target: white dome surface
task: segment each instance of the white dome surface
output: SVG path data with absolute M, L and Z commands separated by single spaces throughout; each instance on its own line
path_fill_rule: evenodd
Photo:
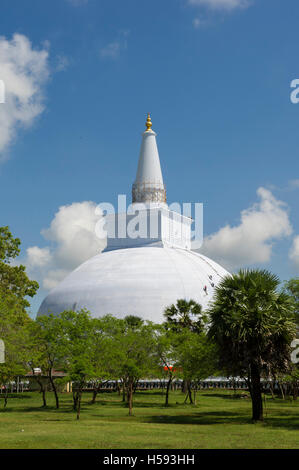
M 50 292 L 41 305 L 38 314 L 58 314 L 65 310 L 79 310 L 85 308 L 90 311 L 93 317 L 101 317 L 107 314 L 112 314 L 121 319 L 127 315 L 136 315 L 148 320 L 159 323 L 164 321 L 163 312 L 166 307 L 174 303 L 179 299 L 193 299 L 206 308 L 213 295 L 214 289 L 224 276 L 229 274 L 224 268 L 208 258 L 195 252 L 171 247 L 155 246 L 157 247 L 143 247 L 123 249 L 105 252 L 95 256 L 78 267 Z M 206 285 L 207 293 L 203 290 Z

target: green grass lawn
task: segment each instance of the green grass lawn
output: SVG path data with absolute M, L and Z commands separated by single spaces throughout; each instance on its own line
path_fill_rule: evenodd
M 7 408 L 3 410 L 3 398 L 0 398 L 0 449 L 20 448 L 27 449 L 132 449 L 136 448 L 153 449 L 253 449 L 264 448 L 268 449 L 299 448 L 299 402 L 267 399 L 264 423 L 255 424 L 251 423 L 251 400 L 246 398 L 234 398 L 233 392 L 223 390 L 211 391 L 202 390 L 198 396 L 199 400 L 197 406 L 183 404 L 184 396 L 181 392 L 171 392 L 170 407 L 163 406 L 164 398 L 162 391 L 153 391 L 137 392 L 134 396 L 134 416 L 129 417 L 128 412 L 117 393 L 104 393 L 99 395 L 96 405 L 90 404 L 91 394 L 84 394 L 80 421 L 76 421 L 76 416 L 72 409 L 72 394 L 60 394 L 61 410 L 54 409 L 54 395 L 48 392 L 48 405 L 46 409 L 41 408 L 41 396 L 37 393 L 25 393 L 9 398 Z

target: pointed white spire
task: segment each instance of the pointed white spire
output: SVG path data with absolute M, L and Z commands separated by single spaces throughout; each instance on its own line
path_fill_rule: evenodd
M 156 140 L 156 133 L 151 129 L 152 125 L 150 116 L 148 113 L 146 124 L 146 130 L 142 135 L 142 141 L 136 178 L 132 188 L 132 203 L 166 203 L 166 193 L 163 180 L 158 150 Z

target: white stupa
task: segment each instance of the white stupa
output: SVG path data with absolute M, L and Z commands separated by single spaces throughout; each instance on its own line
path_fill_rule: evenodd
M 112 314 L 119 318 L 129 315 L 136 315 L 155 322 L 163 322 L 163 309 L 181 299 L 193 299 L 206 308 L 213 295 L 213 291 L 222 278 L 229 273 L 211 259 L 191 250 L 191 219 L 180 214 L 169 210 L 166 201 L 166 191 L 164 186 L 156 140 L 156 133 L 151 129 L 152 123 L 148 114 L 146 130 L 143 134 L 136 179 L 132 189 L 132 213 L 110 217 L 109 225 L 113 225 L 116 237 L 108 237 L 106 249 L 79 266 L 51 291 L 41 304 L 38 314 L 56 314 L 69 309 L 78 311 L 83 308 L 88 309 L 94 317 L 100 317 L 106 314 Z M 147 222 L 147 232 L 141 236 L 133 237 L 128 235 L 135 216 L 133 211 L 142 205 L 139 219 Z

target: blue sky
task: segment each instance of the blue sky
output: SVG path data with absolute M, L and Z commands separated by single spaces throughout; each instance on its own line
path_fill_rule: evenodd
M 26 251 L 31 247 L 47 248 L 48 252 L 38 252 L 51 256 L 51 270 L 69 270 L 71 264 L 61 252 L 71 241 L 61 242 L 59 226 L 46 237 L 39 232 L 49 227 L 60 207 L 86 201 L 116 203 L 117 193 L 129 195 L 136 170 L 141 137 L 147 112 L 151 113 L 157 137 L 163 174 L 169 201 L 204 202 L 204 231 L 207 241 L 205 253 L 232 268 L 250 265 L 271 269 L 283 279 L 299 275 L 299 225 L 298 216 L 299 174 L 298 152 L 299 106 L 290 102 L 290 82 L 299 76 L 298 39 L 299 3 L 295 0 L 253 0 L 249 3 L 238 0 L 126 0 L 54 0 L 50 2 L 37 0 L 2 0 L 0 21 L 2 41 L 11 42 L 16 33 L 30 41 L 29 54 L 39 50 L 38 62 L 43 67 L 30 69 L 30 59 L 26 73 L 29 81 L 34 73 L 39 75 L 31 96 L 44 106 L 24 124 L 14 117 L 11 135 L 3 145 L 0 161 L 0 225 L 9 225 L 14 234 L 22 239 L 23 258 L 42 285 L 49 259 L 31 264 Z M 221 253 L 222 232 L 224 226 L 239 227 L 236 245 Z M 252 231 L 265 230 L 261 238 L 248 241 L 248 258 L 239 247 L 247 245 L 248 227 L 252 220 Z M 250 216 L 243 231 L 241 212 L 249 209 Z M 43 287 L 33 304 L 34 311 L 47 290 Z M 0 76 L 4 65 L 0 51 Z M 262 187 L 266 192 L 259 196 L 256 191 Z M 20 63 L 15 73 L 23 73 Z M 4 111 L 5 104 L 0 104 L 0 113 Z M 266 252 L 256 256 L 266 245 Z M 61 260 L 55 265 L 53 256 Z

